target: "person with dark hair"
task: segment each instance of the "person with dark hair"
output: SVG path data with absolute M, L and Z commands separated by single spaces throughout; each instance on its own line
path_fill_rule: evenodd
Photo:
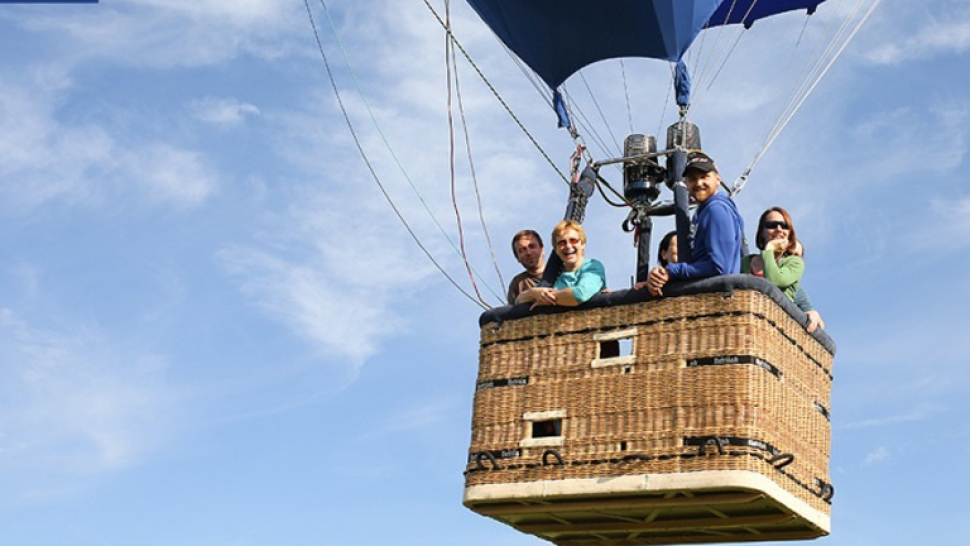
M 658 263 L 665 268 L 669 263 L 678 263 L 678 243 L 676 229 L 666 234 L 662 239 L 658 248 Z
M 543 241 L 536 231 L 530 229 L 517 232 L 512 240 L 512 250 L 517 260 L 525 269 L 511 280 L 508 290 L 507 297 L 509 305 L 514 305 L 519 294 L 535 286 L 541 281 L 545 266 Z
M 651 294 L 661 296 L 663 287 L 671 280 L 693 280 L 738 273 L 740 269 L 743 221 L 734 203 L 729 196 L 717 192 L 722 181 L 713 160 L 702 152 L 693 152 L 688 155 L 683 177 L 692 198 L 698 205 L 691 223 L 691 239 L 692 261 L 673 263 L 652 269 L 648 274 L 647 286 Z
M 668 233 L 662 238 L 658 248 L 657 260 L 661 267 L 665 267 L 669 264 L 678 262 L 677 232 L 675 230 Z M 639 290 L 647 285 L 647 281 L 635 283 L 634 289 Z
M 556 253 L 562 261 L 563 268 L 552 287 L 533 287 L 519 294 L 516 303 L 533 302 L 532 308 L 545 305 L 576 306 L 586 302 L 593 296 L 606 288 L 606 275 L 604 266 L 598 260 L 585 258 L 586 235 L 582 225 L 569 219 L 557 223 L 552 233 Z
M 773 206 L 761 215 L 756 236 L 756 244 L 762 253 L 746 256 L 742 261 L 742 272 L 762 277 L 781 289 L 789 300 L 794 301 L 804 269 L 804 262 L 801 257 L 795 255 L 794 250 L 799 246 L 791 217 L 785 209 Z

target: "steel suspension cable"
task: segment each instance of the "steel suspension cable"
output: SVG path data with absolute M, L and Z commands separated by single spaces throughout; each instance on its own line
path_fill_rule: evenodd
M 613 142 L 622 155 L 622 150 L 610 125 L 592 90 L 589 85 L 582 70 L 580 70 L 579 73 L 581 79 L 597 111 Z
M 457 39 L 428 0 L 422 0 L 426 6 L 432 13 L 441 26 L 445 29 L 446 33 L 499 102 L 534 146 L 540 153 L 549 165 L 560 177 L 564 183 L 569 184 L 569 181 L 565 174 L 558 168 L 554 162 L 528 130 L 477 65 L 465 49 Z
M 414 241 L 429 260 L 448 281 L 462 294 L 471 301 L 484 309 L 487 309 L 459 285 L 442 267 L 423 244 L 418 237 L 395 204 L 381 181 L 363 148 L 340 94 L 327 56 L 309 5 L 309 0 L 304 0 L 309 20 L 322 58 L 323 58 L 329 80 L 336 97 L 345 122 L 353 138 L 356 147 L 373 179 L 393 211 Z
M 487 307 L 492 307 L 483 299 L 479 290 L 467 256 L 464 233 L 460 210 L 457 199 L 456 188 L 456 166 L 455 135 L 452 102 L 452 79 L 453 49 L 451 41 L 446 34 L 445 39 L 445 54 L 447 99 L 447 111 L 449 142 L 450 187 L 452 203 L 456 218 L 456 224 L 459 236 L 461 256 L 476 296 L 481 303 Z M 445 0 L 446 24 L 451 28 L 450 11 L 450 0 Z
M 784 120 L 772 137 L 756 155 L 743 174 L 735 181 L 732 195 L 737 195 L 744 187 L 748 180 L 748 176 L 770 147 L 817 86 L 856 35 L 878 6 L 882 0 L 872 0 L 872 4 L 849 35 L 831 58 Z
M 635 132 L 632 114 L 626 74 L 624 61 L 620 58 L 620 66 L 622 78 L 627 114 L 629 124 L 630 134 Z
M 359 96 L 377 132 L 394 162 L 412 190 L 439 231 L 452 247 L 455 252 L 460 255 L 461 251 L 430 208 L 422 195 L 407 172 L 383 131 L 363 91 L 362 87 L 337 31 L 336 25 L 331 16 L 326 0 L 319 0 L 322 7 L 335 41 L 340 51 Z M 485 287 L 498 299 L 502 299 L 479 274 L 475 272 L 476 276 L 480 279 Z

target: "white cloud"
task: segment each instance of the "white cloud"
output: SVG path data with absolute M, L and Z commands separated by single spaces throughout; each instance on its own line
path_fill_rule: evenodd
M 883 427 L 907 423 L 921 422 L 929 419 L 939 414 L 943 410 L 939 407 L 934 405 L 923 404 L 907 413 L 895 415 L 862 420 L 841 425 L 837 427 L 840 430 L 853 430 L 869 428 Z
M 72 84 L 65 76 L 53 77 L 51 72 L 42 70 L 18 84 L 0 84 L 0 147 L 5 151 L 0 156 L 0 172 L 7 181 L 0 190 L 10 200 L 26 206 L 35 206 L 59 199 L 75 202 L 97 203 L 109 195 L 134 192 L 150 201 L 180 205 L 199 205 L 212 193 L 218 184 L 218 175 L 208 167 L 206 160 L 200 153 L 163 142 L 132 142 L 102 126 L 91 123 L 68 123 L 59 119 L 58 108 Z M 53 78 L 58 85 L 49 86 Z
M 138 461 L 140 456 L 158 445 L 165 433 L 165 425 L 175 412 L 172 397 L 164 382 L 165 364 L 157 358 L 150 356 L 131 356 L 120 354 L 96 330 L 72 328 L 72 334 L 34 327 L 10 309 L 0 309 L 0 354 L 4 363 L 0 373 L 0 390 L 4 403 L 0 410 L 0 468 L 10 471 L 20 468 L 44 469 L 48 472 L 86 474 L 130 465 Z
M 244 122 L 247 116 L 255 116 L 260 114 L 259 108 L 250 103 L 246 103 L 234 98 L 206 97 L 192 102 L 190 107 L 194 115 L 200 120 L 207 123 L 230 126 L 238 125 Z
M 232 248 L 219 253 L 226 268 L 239 280 L 241 290 L 261 308 L 318 347 L 323 353 L 336 357 L 335 361 L 347 360 L 353 370 L 359 368 L 365 360 L 376 352 L 379 339 L 399 331 L 402 320 L 387 311 L 389 289 L 376 287 L 353 287 L 354 276 L 345 277 L 335 273 L 328 263 L 319 262 L 312 265 L 284 259 L 264 251 L 251 248 Z M 366 277 L 369 266 L 362 262 L 356 262 L 362 277 Z
M 102 3 L 95 9 L 64 11 L 40 11 L 22 14 L 21 25 L 31 31 L 49 33 L 53 39 L 68 39 L 72 45 L 65 47 L 65 58 L 73 62 L 92 59 L 107 59 L 124 65 L 165 67 L 206 65 L 224 61 L 245 52 L 263 58 L 276 58 L 298 41 L 292 29 L 307 27 L 305 9 L 300 3 L 265 0 L 203 0 L 191 2 L 176 0 L 142 0 L 118 4 Z
M 900 28 L 895 32 L 882 32 L 878 35 L 886 40 L 863 54 L 869 61 L 877 64 L 894 65 L 909 61 L 926 59 L 941 55 L 958 55 L 970 49 L 970 9 L 967 9 L 966 2 L 941 2 L 942 6 L 937 7 L 937 13 L 923 13 L 923 19 L 915 22 L 911 17 L 905 21 L 906 27 Z
M 143 187 L 152 199 L 182 205 L 199 205 L 213 192 L 217 185 L 217 174 L 206 166 L 204 159 L 198 152 L 184 150 L 162 143 L 157 143 L 141 148 L 126 150 L 120 164 L 122 168 L 118 178 L 129 178 L 137 186 Z
M 884 446 L 879 446 L 867 454 L 864 461 L 864 466 L 868 466 L 870 465 L 884 462 L 888 460 L 890 456 L 890 452 L 888 448 Z

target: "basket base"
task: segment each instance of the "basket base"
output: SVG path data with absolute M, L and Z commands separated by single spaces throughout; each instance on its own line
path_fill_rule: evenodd
M 466 487 L 463 503 L 475 512 L 497 519 L 523 532 L 543 538 L 562 546 L 668 544 L 811 539 L 830 534 L 830 518 L 783 489 L 767 477 L 755 472 L 730 470 L 667 474 L 628 475 L 612 478 L 590 478 L 503 484 L 489 484 Z

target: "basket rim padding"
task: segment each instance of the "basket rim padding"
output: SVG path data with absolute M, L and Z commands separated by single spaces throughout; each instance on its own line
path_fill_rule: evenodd
M 647 289 L 636 290 L 628 289 L 599 293 L 583 304 L 577 307 L 542 306 L 530 311 L 530 303 L 498 307 L 483 312 L 479 319 L 479 326 L 483 327 L 491 323 L 513 320 L 537 315 L 561 313 L 594 308 L 626 305 L 673 297 L 694 295 L 708 293 L 721 293 L 745 290 L 757 291 L 770 298 L 790 315 L 803 329 L 809 321 L 806 315 L 774 285 L 765 279 L 747 274 L 735 274 L 685 282 L 671 282 L 664 287 L 664 296 L 658 298 L 651 295 Z M 835 355 L 836 345 L 833 339 L 821 328 L 810 334 L 831 354 Z

